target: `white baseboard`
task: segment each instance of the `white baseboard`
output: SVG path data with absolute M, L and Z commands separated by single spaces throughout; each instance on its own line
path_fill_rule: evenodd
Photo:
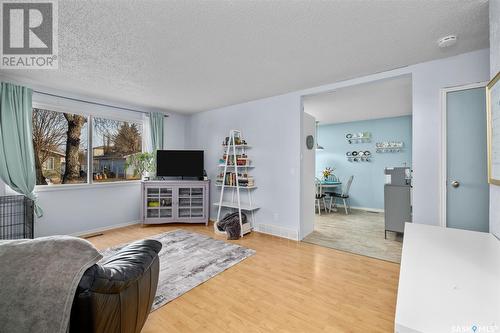
M 298 232 L 297 230 L 274 225 L 266 224 L 259 224 L 255 227 L 254 231 L 282 238 L 298 241 Z M 132 221 L 98 228 L 90 229 L 83 231 L 71 234 L 69 235 L 77 237 L 86 236 L 98 233 L 104 232 L 110 230 L 128 226 L 138 224 L 142 221 Z
M 376 208 L 359 207 L 355 207 L 353 206 L 350 208 L 354 209 L 366 211 L 368 211 L 382 213 L 384 212 L 384 209 Z M 338 209 L 343 209 L 343 205 L 342 208 L 338 207 Z
M 258 225 L 254 227 L 256 232 L 258 232 L 275 236 L 292 240 L 297 241 L 299 240 L 298 231 L 294 229 L 291 229 L 279 226 L 267 224 L 258 224 Z
M 122 223 L 112 225 L 99 228 L 91 229 L 71 234 L 69 235 L 77 237 L 86 236 L 93 234 L 99 233 L 110 230 L 128 226 L 138 224 L 142 222 L 138 220 L 137 220 L 135 221 L 134 221 Z

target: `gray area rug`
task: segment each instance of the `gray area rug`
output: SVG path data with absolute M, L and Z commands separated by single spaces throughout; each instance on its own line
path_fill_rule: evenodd
M 176 230 L 152 236 L 147 238 L 160 241 L 163 246 L 159 254 L 160 268 L 158 287 L 152 307 L 152 311 L 162 306 L 202 283 L 254 254 L 254 250 L 196 233 L 180 230 Z M 104 259 L 112 255 L 128 244 L 124 244 L 101 251 Z

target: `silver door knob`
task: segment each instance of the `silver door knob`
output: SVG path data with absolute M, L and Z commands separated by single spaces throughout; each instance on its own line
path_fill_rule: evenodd
M 455 188 L 458 188 L 460 185 L 461 184 L 457 181 L 455 180 L 451 182 L 451 186 Z

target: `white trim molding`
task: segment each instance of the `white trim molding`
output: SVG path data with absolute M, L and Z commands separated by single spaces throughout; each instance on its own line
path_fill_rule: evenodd
M 122 223 L 112 225 L 99 228 L 91 229 L 71 234 L 69 235 L 71 236 L 80 237 L 89 236 L 95 234 L 101 233 L 107 231 L 125 227 L 127 226 L 139 224 L 142 222 L 138 220 L 134 221 L 133 221 Z
M 384 213 L 384 209 L 379 208 L 375 208 L 361 207 L 351 206 L 351 209 L 355 209 L 364 211 L 369 212 Z
M 107 182 L 100 183 L 96 182 L 91 183 L 71 184 L 67 184 L 45 185 L 36 185 L 34 191 L 35 193 L 44 192 L 59 191 L 78 190 L 113 187 L 130 186 L 139 186 L 142 182 L 139 180 L 127 180 L 129 181 L 123 180 L 125 181 Z
M 299 240 L 299 234 L 298 230 L 275 225 L 265 224 L 257 224 L 259 225 L 255 226 L 255 231 L 257 232 L 292 240 L 297 241 Z

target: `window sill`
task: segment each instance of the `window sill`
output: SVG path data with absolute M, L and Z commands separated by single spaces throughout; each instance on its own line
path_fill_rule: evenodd
M 91 189 L 100 188 L 117 187 L 128 186 L 136 186 L 142 182 L 139 180 L 131 180 L 127 181 L 122 181 L 102 183 L 82 184 L 75 184 L 53 185 L 36 185 L 34 191 L 35 193 L 56 191 L 79 190 Z

